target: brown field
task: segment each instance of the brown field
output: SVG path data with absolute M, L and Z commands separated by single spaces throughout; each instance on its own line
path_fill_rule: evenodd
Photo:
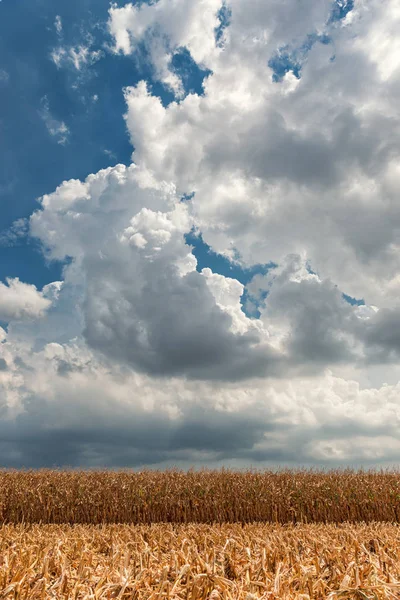
M 186 600 L 325 599 L 355 598 L 364 599 L 400 598 L 400 530 L 396 525 L 376 524 L 316 525 L 276 525 L 260 524 L 184 525 L 162 524 L 136 526 L 128 525 L 19 525 L 2 525 L 0 532 L 0 598 L 15 599 L 93 599 L 154 600 L 159 599 Z
M 41 471 L 0 471 L 0 522 L 7 523 L 101 524 L 110 523 L 148 524 L 153 523 L 212 523 L 250 522 L 294 523 L 400 522 L 400 473 L 393 471 L 331 471 L 326 473 L 309 471 L 255 472 L 214 471 L 184 472 L 174 470 L 162 472 L 146 471 L 140 473 L 126 472 L 88 472 L 45 470 Z
M 260 472 L 206 471 L 184 473 L 176 470 L 161 472 L 88 472 L 43 470 L 39 471 L 0 471 L 0 599 L 37 600 L 95 600 L 117 598 L 124 600 L 173 600 L 338 599 L 342 598 L 367 599 L 400 598 L 400 474 L 396 472 L 340 471 L 321 472 L 303 471 Z

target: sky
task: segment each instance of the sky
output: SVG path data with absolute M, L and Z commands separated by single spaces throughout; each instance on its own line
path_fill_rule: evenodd
M 126 3 L 97 0 L 1 0 L 0 11 L 0 466 L 11 468 L 69 467 L 76 468 L 177 468 L 382 467 L 397 465 L 400 457 L 400 242 L 400 130 L 400 12 L 397 0 L 161 0 Z

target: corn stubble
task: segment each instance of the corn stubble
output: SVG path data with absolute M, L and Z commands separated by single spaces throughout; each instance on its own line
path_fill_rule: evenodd
M 118 598 L 122 600 L 168 600 L 345 599 L 400 599 L 400 530 L 397 524 L 400 506 L 400 475 L 396 472 L 333 471 L 326 473 L 306 471 L 261 472 L 205 471 L 184 473 L 178 471 L 130 473 L 126 472 L 45 471 L 0 471 L 0 599 L 29 600 L 101 600 Z
M 195 600 L 318 599 L 354 598 L 375 599 L 400 597 L 400 533 L 398 526 L 383 524 L 350 524 L 337 526 L 317 524 L 284 526 L 263 524 L 180 525 L 162 524 L 136 526 L 128 525 L 77 525 L 9 525 L 0 527 L 0 599 L 111 599 L 134 600 L 178 599 Z

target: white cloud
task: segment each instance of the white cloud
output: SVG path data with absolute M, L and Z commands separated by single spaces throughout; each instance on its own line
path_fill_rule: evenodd
M 144 372 L 161 375 L 186 375 L 193 378 L 235 379 L 278 369 L 279 357 L 268 344 L 259 328 L 241 314 L 241 328 L 232 326 L 232 310 L 225 311 L 216 301 L 204 276 L 196 271 L 196 262 L 183 235 L 192 228 L 187 206 L 179 202 L 173 186 L 162 184 L 150 187 L 140 181 L 138 168 L 118 165 L 89 177 L 83 184 L 76 181 L 66 182 L 53 194 L 45 196 L 42 201 L 43 210 L 31 217 L 31 230 L 48 249 L 49 257 L 62 260 L 67 256 L 73 257 L 79 269 L 76 275 L 84 286 L 82 304 L 85 324 L 84 335 L 88 344 L 110 358 Z M 236 313 L 241 313 L 237 296 Z
M 140 43 L 145 44 L 158 77 L 180 97 L 183 93 L 181 81 L 169 66 L 172 56 L 178 49 L 183 47 L 189 50 L 194 61 L 204 68 L 217 69 L 225 50 L 216 44 L 215 33 L 220 24 L 218 13 L 222 6 L 222 0 L 204 0 L 194 3 L 189 0 L 160 0 L 155 4 L 134 5 L 129 3 L 122 7 L 114 5 L 110 8 L 109 30 L 114 38 L 114 51 L 128 55 L 134 52 Z M 236 54 L 237 42 L 242 43 L 243 54 L 240 58 L 249 59 L 244 55 L 256 45 L 270 51 L 279 45 L 302 39 L 311 29 L 322 27 L 329 15 L 331 3 L 325 0 L 318 3 L 313 0 L 308 0 L 301 4 L 276 0 L 266 4 L 261 0 L 252 0 L 250 8 L 240 0 L 233 0 L 227 3 L 232 12 L 232 22 L 227 32 L 228 45 L 238 33 L 238 38 L 231 43 L 232 54 Z
M 29 232 L 29 223 L 28 219 L 24 218 L 20 218 L 13 222 L 11 226 L 7 229 L 0 233 L 0 246 L 6 247 L 10 247 L 15 245 L 19 242 L 26 238 Z
M 64 121 L 60 121 L 55 118 L 51 113 L 47 96 L 44 96 L 41 101 L 42 107 L 40 115 L 45 124 L 48 131 L 50 135 L 56 139 L 58 144 L 65 145 L 68 141 L 70 131 Z
M 64 47 L 59 47 L 57 48 L 52 50 L 51 55 L 50 55 L 52 60 L 59 69 L 62 63 L 62 62 L 68 55 L 67 56 L 67 52 Z
M 211 64 L 213 56 L 220 51 L 216 46 L 214 36 L 214 31 L 219 25 L 217 14 L 221 6 L 221 0 L 202 0 L 195 3 L 184 0 L 179 0 L 172 5 L 169 0 L 161 0 L 155 5 L 143 4 L 139 6 L 128 4 L 119 8 L 115 5 L 110 8 L 109 29 L 115 40 L 114 51 L 127 55 L 133 52 L 140 43 L 144 43 L 149 53 L 158 78 L 175 92 L 178 98 L 183 95 L 182 83 L 179 78 L 170 68 L 170 63 L 174 53 L 181 47 L 187 48 L 196 62 L 202 66 L 207 67 Z M 158 34 L 161 27 L 161 35 Z
M 89 68 L 99 61 L 103 56 L 103 50 L 99 49 L 95 49 L 95 38 L 90 32 L 82 33 L 79 42 L 74 44 L 69 44 L 62 43 L 61 37 L 62 31 L 62 23 L 56 19 L 56 28 L 59 33 L 60 43 L 57 47 L 53 48 L 50 54 L 50 58 L 58 68 L 63 68 L 72 69 L 78 79 L 84 79 L 89 73 Z
M 101 51 L 94 51 L 89 49 L 89 47 L 79 46 L 79 47 L 70 49 L 69 52 L 70 59 L 77 70 L 81 70 L 83 66 L 89 65 L 93 64 L 99 60 L 102 55 Z
M 81 71 L 84 68 L 92 65 L 98 61 L 102 56 L 102 50 L 91 50 L 90 45 L 86 46 L 84 45 L 80 45 L 75 47 L 65 47 L 61 46 L 52 50 L 51 54 L 51 58 L 58 68 L 66 65 L 73 66 L 77 71 Z
M 361 2 L 356 3 L 356 9 L 354 13 L 354 19 L 359 19 L 363 34 L 359 38 L 355 40 L 355 48 L 363 53 L 367 53 L 376 68 L 380 77 L 383 82 L 387 82 L 392 77 L 399 74 L 400 64 L 400 40 L 398 34 L 400 23 L 400 10 L 397 0 L 390 0 L 386 3 L 385 10 L 376 10 L 380 6 L 375 1 L 372 5 L 369 11 L 366 4 Z
M 7 279 L 7 286 L 0 281 L 0 320 L 5 321 L 38 318 L 42 317 L 51 304 L 50 300 L 46 298 L 44 293 L 38 291 L 34 285 L 30 285 L 22 282 L 17 278 L 13 279 Z
M 63 30 L 62 20 L 60 16 L 61 15 L 57 15 L 55 19 L 54 26 L 59 37 L 60 35 L 61 37 Z
M 287 254 L 305 252 L 313 268 L 329 277 L 348 293 L 376 304 L 394 302 L 395 277 L 399 267 L 397 231 L 400 216 L 395 200 L 400 161 L 397 108 L 398 75 L 395 69 L 389 79 L 382 78 L 368 49 L 371 45 L 370 35 L 375 23 L 388 24 L 397 18 L 394 3 L 357 4 L 357 15 L 347 27 L 326 24 L 330 6 L 310 2 L 307 11 L 297 20 L 287 8 L 290 2 L 268 7 L 253 0 L 250 8 L 239 0 L 231 3 L 232 19 L 224 51 L 214 53 L 207 64 L 214 72 L 206 81 L 204 97 L 190 95 L 180 102 L 163 107 L 158 99 L 150 95 L 144 82 L 126 90 L 128 109 L 126 119 L 135 149 L 134 160 L 158 179 L 174 180 L 180 192 L 195 191 L 193 213 L 206 241 L 219 252 L 226 253 L 233 240 L 245 263 L 250 264 L 272 260 L 279 264 Z M 274 83 L 267 64 L 276 49 L 285 42 L 291 44 L 316 30 L 323 30 L 332 37 L 332 44 L 313 44 L 296 87 L 291 84 L 293 77 L 289 74 L 281 84 Z M 391 64 L 392 34 L 382 46 L 380 64 Z M 130 8 L 126 14 L 126 29 L 133 28 Z M 118 28 L 121 32 L 124 13 L 119 12 Z M 170 35 L 166 25 L 161 21 L 162 34 Z M 185 44 L 183 35 L 175 44 Z

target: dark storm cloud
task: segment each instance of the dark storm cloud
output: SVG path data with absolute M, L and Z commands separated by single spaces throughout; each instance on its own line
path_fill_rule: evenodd
M 149 465 L 168 460 L 181 460 L 185 458 L 190 462 L 196 451 L 205 452 L 216 457 L 241 457 L 244 451 L 249 451 L 258 442 L 262 441 L 264 433 L 272 428 L 259 410 L 257 416 L 246 416 L 241 412 L 236 414 L 222 413 L 213 409 L 207 411 L 201 406 L 185 407 L 184 416 L 176 421 L 154 413 L 148 414 L 138 411 L 125 417 L 106 416 L 100 413 L 89 422 L 82 417 L 82 425 L 74 427 L 65 426 L 58 420 L 57 409 L 37 398 L 32 398 L 26 405 L 27 411 L 8 426 L 1 425 L 0 430 L 2 463 L 3 467 L 23 466 L 29 468 L 59 466 L 113 466 L 117 467 Z
M 138 295 L 138 287 L 121 287 L 121 282 L 115 283 L 118 296 L 102 294 L 102 290 L 91 289 L 88 299 L 85 336 L 92 348 L 100 350 L 106 355 L 153 375 L 160 376 L 186 375 L 191 378 L 228 380 L 232 381 L 279 372 L 280 366 L 280 357 L 254 333 L 235 334 L 230 331 L 231 317 L 217 306 L 204 277 L 195 271 L 180 278 L 173 268 L 166 266 L 152 275 L 151 272 L 160 267 L 149 265 L 147 272 L 148 283 L 142 286 Z M 93 284 L 101 286 L 101 281 L 97 280 Z
M 397 362 L 400 357 L 400 309 L 387 309 L 383 308 L 376 314 L 372 316 L 366 324 L 363 333 L 363 337 L 366 348 L 367 361 L 371 363 L 384 363 Z

